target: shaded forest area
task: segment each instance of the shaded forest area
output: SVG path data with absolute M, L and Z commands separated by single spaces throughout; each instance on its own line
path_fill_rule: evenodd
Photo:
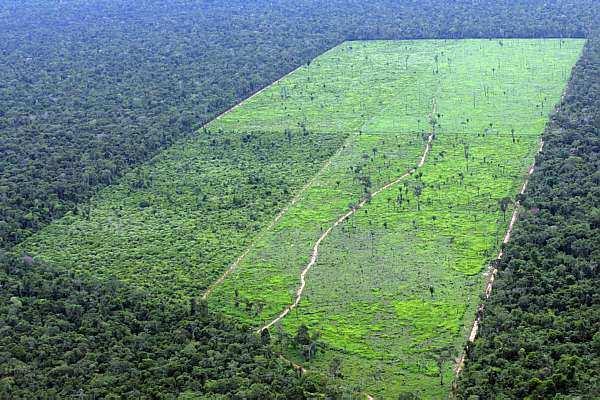
M 148 159 L 177 140 L 193 134 L 194 130 L 243 98 L 343 40 L 364 39 L 499 37 L 582 37 L 598 18 L 594 11 L 594 0 L 579 1 L 575 4 L 562 1 L 482 1 L 474 9 L 473 2 L 436 0 L 399 2 L 388 0 L 370 2 L 335 0 L 324 3 L 316 0 L 267 2 L 263 1 L 135 1 L 72 1 L 64 2 L 29 0 L 22 2 L 6 2 L 0 5 L 0 150 L 0 247 L 9 247 L 88 198 L 100 187 L 112 183 L 132 166 Z
M 564 99 L 558 106 L 544 134 L 545 146 L 537 161 L 538 166 L 523 202 L 523 213 L 501 262 L 493 294 L 487 302 L 479 337 L 469 349 L 465 370 L 459 379 L 459 399 L 600 399 L 600 285 L 600 232 L 600 36 L 589 40 L 582 57 L 577 64 Z
M 276 399 L 339 398 L 342 393 L 317 375 L 300 374 L 274 353 L 268 343 L 268 338 L 256 336 L 247 326 L 233 326 L 218 314 L 209 312 L 206 302 L 192 300 L 190 304 L 159 303 L 145 293 L 121 284 L 117 281 L 101 282 L 34 262 L 7 257 L 3 259 L 0 274 L 2 297 L 0 305 L 0 399 L 112 399 L 133 398 L 156 399 Z

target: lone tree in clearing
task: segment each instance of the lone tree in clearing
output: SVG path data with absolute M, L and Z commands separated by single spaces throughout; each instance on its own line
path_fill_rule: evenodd
M 422 184 L 418 183 L 419 184 L 416 184 L 413 190 L 417 201 L 417 210 L 420 211 L 420 197 L 422 193 L 423 188 Z
M 334 357 L 331 361 L 329 367 L 329 373 L 332 378 L 334 378 L 343 377 L 341 372 L 342 360 L 338 357 Z
M 502 211 L 504 222 L 506 219 L 506 212 L 510 203 L 512 202 L 510 197 L 504 197 L 499 201 L 500 209 Z
M 438 369 L 438 375 L 440 379 L 440 386 L 444 385 L 443 377 L 444 373 L 444 366 L 449 359 L 450 361 L 451 357 L 452 349 L 449 347 L 445 347 L 438 350 L 437 354 L 435 355 L 435 359 L 436 365 Z
M 271 338 L 270 334 L 268 329 L 265 329 L 261 331 L 260 336 L 261 342 L 263 345 L 267 345 L 270 344 Z
M 309 345 L 311 341 L 308 328 L 306 325 L 303 324 L 298 327 L 298 330 L 295 339 L 296 343 L 300 345 Z

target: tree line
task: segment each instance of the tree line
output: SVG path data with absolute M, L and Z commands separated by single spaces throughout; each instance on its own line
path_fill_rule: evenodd
M 536 0 L 480 2 L 476 8 L 468 0 L 378 1 L 333 0 L 326 3 L 314 0 L 200 2 L 147 0 L 131 2 L 121 0 L 25 1 L 0 3 L 0 248 L 9 248 L 51 221 L 80 206 L 100 188 L 113 183 L 134 166 L 147 161 L 163 149 L 194 134 L 203 123 L 275 79 L 344 40 L 365 39 L 585 36 L 589 26 L 598 25 L 594 0 L 573 3 Z M 186 304 L 158 299 L 115 280 L 101 281 L 3 252 L 0 258 L 0 398 L 78 398 L 83 399 L 137 397 L 156 399 L 282 399 L 339 398 L 345 395 L 320 376 L 300 374 L 275 355 L 269 343 L 196 301 Z M 576 260 L 598 254 L 587 238 L 587 227 L 597 229 L 597 214 L 576 193 L 597 182 L 597 173 L 587 180 L 574 180 L 591 159 L 583 143 L 590 140 L 577 129 L 577 124 L 599 124 L 585 108 L 584 93 L 598 97 L 598 90 L 586 92 L 586 84 L 581 81 L 564 104 L 564 126 L 570 139 L 565 142 L 575 152 L 565 165 L 548 163 L 549 184 L 564 186 L 566 203 L 552 206 L 577 211 L 578 218 L 596 218 L 589 224 L 546 226 L 550 236 L 557 230 L 573 242 L 568 249 L 577 249 Z M 575 365 L 579 379 L 572 384 L 583 388 L 598 358 L 585 359 L 576 342 L 577 334 L 595 326 L 591 315 L 568 319 L 576 328 L 566 348 L 574 356 L 560 362 L 568 379 Z M 492 385 L 485 362 L 468 361 L 463 394 L 475 393 L 469 383 L 499 391 L 497 377 Z M 582 284 L 592 298 L 555 295 L 570 311 L 575 300 L 597 304 L 597 293 Z M 563 263 L 555 279 L 583 280 L 572 264 Z M 588 47 L 586 61 L 597 65 L 597 46 L 593 58 Z M 485 325 L 480 347 L 489 335 Z M 597 350 L 597 336 L 588 347 Z M 540 374 L 542 388 L 549 381 Z
M 277 355 L 267 340 L 262 339 L 246 326 L 233 324 L 218 313 L 209 310 L 207 302 L 192 298 L 188 304 L 158 299 L 141 290 L 124 285 L 117 280 L 101 281 L 37 262 L 27 257 L 19 258 L 1 253 L 0 284 L 2 294 L 0 305 L 0 399 L 67 399 L 110 399 L 133 398 L 156 399 L 297 399 L 338 399 L 345 395 L 341 389 L 330 384 L 324 377 L 298 371 Z

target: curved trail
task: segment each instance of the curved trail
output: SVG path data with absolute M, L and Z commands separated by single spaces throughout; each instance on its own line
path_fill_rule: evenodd
M 331 233 L 333 229 L 343 222 L 364 206 L 371 198 L 397 184 L 411 175 L 419 168 L 423 166 L 426 160 L 428 154 L 431 148 L 431 144 L 435 134 L 433 130 L 429 135 L 427 141 L 425 148 L 417 167 L 413 168 L 395 180 L 388 183 L 371 194 L 371 196 L 363 199 L 349 211 L 341 216 L 325 231 L 321 235 L 313 246 L 309 263 L 305 266 L 300 275 L 300 286 L 297 288 L 294 302 L 286 307 L 277 317 L 265 325 L 259 328 L 256 332 L 260 333 L 264 330 L 269 328 L 281 320 L 298 305 L 302 298 L 303 293 L 306 286 L 306 275 L 317 261 L 319 253 L 319 248 L 324 239 Z
M 298 192 L 280 211 L 264 230 L 258 234 L 258 235 L 255 239 L 243 252 L 227 269 L 218 279 L 209 286 L 202 296 L 203 301 L 207 299 L 217 286 L 223 283 L 226 278 L 233 272 L 246 257 L 260 239 L 275 226 L 275 225 L 287 212 L 290 208 L 298 202 L 304 193 L 322 174 L 330 165 L 333 159 L 337 157 L 346 147 L 350 139 L 350 135 L 342 145 L 323 165 L 319 170 Z
M 475 340 L 484 312 L 485 306 L 482 302 L 477 309 L 477 316 L 473 324 L 468 340 L 467 346 Z M 506 244 L 510 241 L 512 232 L 518 218 L 520 210 L 520 203 L 517 201 L 514 208 L 511 219 L 502 243 Z M 485 292 L 485 300 L 490 298 L 492 290 L 496 275 L 498 270 L 494 263 L 489 266 L 489 277 L 486 284 Z M 535 169 L 535 157 L 533 162 L 529 168 L 519 194 L 524 194 L 526 190 L 529 180 Z M 466 355 L 466 349 L 457 361 L 455 368 L 455 375 L 458 376 L 461 372 L 463 368 Z M 540 145 L 536 154 L 536 156 L 542 152 L 544 143 L 543 139 L 540 139 Z M 501 248 L 495 260 L 496 261 L 500 260 L 504 254 L 502 248 Z
M 323 173 L 330 165 L 334 159 L 338 157 L 341 153 L 349 144 L 353 137 L 356 133 L 349 135 L 341 146 L 323 165 L 320 169 L 300 190 L 292 199 L 276 216 L 266 228 L 258 234 L 254 240 L 250 244 L 236 259 L 219 278 L 208 287 L 201 297 L 204 300 L 208 299 L 216 287 L 222 284 L 227 277 L 233 272 L 246 257 L 264 235 L 272 229 L 275 225 L 287 212 L 290 208 L 298 202 L 304 193 Z M 246 99 L 217 116 L 214 120 L 217 120 L 223 116 L 267 89 L 277 83 L 281 81 L 304 66 L 302 65 L 280 78 L 272 84 L 258 91 Z M 362 128 L 377 116 L 374 115 L 359 128 L 357 132 L 362 132 Z M 434 100 L 433 112 L 435 112 L 435 98 Z

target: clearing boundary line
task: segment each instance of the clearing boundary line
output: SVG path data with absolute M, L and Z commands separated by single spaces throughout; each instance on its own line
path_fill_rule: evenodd
M 292 206 L 298 202 L 306 190 L 314 184 L 314 183 L 330 165 L 333 159 L 337 157 L 346 147 L 351 136 L 349 136 L 342 145 L 323 165 L 319 170 L 298 192 L 279 212 L 266 228 L 261 231 L 254 240 L 243 252 L 225 271 L 218 279 L 209 286 L 202 296 L 203 301 L 207 299 L 216 287 L 223 283 L 223 282 L 240 264 L 263 236 L 274 227 L 277 222 L 283 217 Z
M 489 267 L 489 277 L 485 289 L 485 299 L 489 299 L 492 291 L 496 275 L 498 271 L 496 264 L 503 256 L 503 249 L 501 248 L 495 260 Z M 483 303 L 478 306 L 477 314 L 468 338 L 467 346 L 471 343 L 473 343 L 476 338 L 478 331 L 485 309 L 485 304 Z M 503 245 L 509 243 L 514 226 L 518 218 L 520 211 L 520 203 L 517 199 L 515 203 L 515 207 L 505 235 L 502 243 Z M 519 194 L 522 195 L 525 193 L 529 180 L 535 169 L 536 158 L 529 168 Z M 466 349 L 457 361 L 455 368 L 455 375 L 457 376 L 462 372 L 466 355 Z M 535 155 L 537 157 L 543 150 L 544 143 L 543 139 L 540 139 L 540 145 Z

